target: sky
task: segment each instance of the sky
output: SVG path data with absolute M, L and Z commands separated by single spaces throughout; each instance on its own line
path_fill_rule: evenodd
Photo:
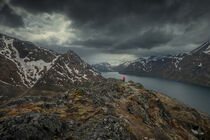
M 185 52 L 194 49 L 206 41 L 210 39 L 210 0 L 0 0 L 0 32 L 20 39 L 29 41 L 41 47 L 47 48 L 63 52 L 69 49 L 74 51 L 87 62 L 91 64 L 103 62 L 108 62 L 115 65 L 126 61 L 133 60 L 140 57 L 155 55 L 174 54 Z

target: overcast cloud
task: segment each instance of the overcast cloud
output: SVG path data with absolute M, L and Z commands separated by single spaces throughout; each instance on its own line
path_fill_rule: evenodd
M 168 53 L 173 54 L 185 51 L 189 51 L 206 41 L 210 39 L 210 0 L 64 0 L 60 1 L 56 0 L 4 0 L 0 2 L 0 32 L 33 42 L 39 46 L 54 49 L 61 51 L 65 51 L 67 46 L 73 50 L 89 63 L 95 63 L 107 61 L 113 64 L 121 63 L 121 62 L 143 56 L 167 54 Z

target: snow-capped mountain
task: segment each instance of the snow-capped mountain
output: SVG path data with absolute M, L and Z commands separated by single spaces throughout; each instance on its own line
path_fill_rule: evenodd
M 210 86 L 210 45 L 209 41 L 192 51 L 188 53 L 185 53 L 176 55 L 154 56 L 140 58 L 132 62 L 129 62 L 128 66 L 120 71 L 120 73 L 129 74 L 148 76 L 164 78 L 172 80 L 176 80 L 179 81 L 192 83 L 206 86 Z
M 38 82 L 35 84 L 33 89 L 43 89 L 47 90 L 54 89 L 59 90 L 57 89 L 63 90 L 68 89 L 75 86 L 85 82 L 99 81 L 102 78 L 98 72 L 93 69 L 92 68 L 89 64 L 85 63 L 84 61 L 80 59 L 80 57 L 73 52 L 72 51 L 68 51 L 67 53 L 62 55 L 56 60 L 54 65 L 48 70 L 44 76 L 40 78 Z
M 8 77 L 5 77 L 5 75 L 1 75 L 4 76 L 0 79 L 2 80 L 16 86 L 23 86 L 27 88 L 29 88 L 33 86 L 36 82 L 46 71 L 50 69 L 54 61 L 58 58 L 57 54 L 51 51 L 44 49 L 39 48 L 32 44 L 27 42 L 21 41 L 20 40 L 3 35 L 0 35 L 0 53 L 1 57 L 5 59 L 14 65 L 17 69 L 16 71 L 11 71 L 11 69 L 9 69 Z M 9 76 L 13 74 L 13 73 L 18 75 L 16 80 L 13 76 Z M 3 78 L 8 78 L 6 79 L 1 79 Z
M 90 81 L 93 79 L 100 79 L 101 77 L 99 73 L 98 73 L 89 65 L 80 59 L 76 54 L 69 50 L 66 54 L 60 55 L 53 51 L 35 46 L 34 44 L 30 42 L 24 41 L 1 34 L 0 35 L 0 83 L 2 86 L 9 85 L 18 89 L 27 90 L 25 89 L 30 89 L 36 85 L 49 86 L 60 86 L 64 87 L 68 84 L 71 85 L 79 82 Z
M 191 54 L 202 53 L 210 54 L 210 42 L 208 41 L 206 42 L 199 47 L 190 52 Z
M 131 63 L 134 61 L 127 61 L 129 62 L 125 62 L 121 64 L 117 65 L 112 65 L 106 62 L 96 64 L 92 65 L 94 68 L 100 72 L 117 72 L 125 68 Z
M 91 65 L 97 70 L 101 72 L 110 72 L 114 71 L 113 68 L 114 67 L 110 64 L 106 62 L 104 62 L 100 63 Z

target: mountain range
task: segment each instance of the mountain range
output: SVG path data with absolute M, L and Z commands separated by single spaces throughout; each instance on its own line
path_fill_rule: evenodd
M 152 56 L 148 57 L 141 57 L 134 61 L 129 61 L 116 66 L 112 69 L 109 71 L 117 71 L 122 74 L 126 74 L 142 76 L 146 76 L 155 77 L 184 82 L 196 84 L 204 86 L 210 86 L 210 42 L 208 41 L 203 44 L 190 52 L 173 55 Z M 94 66 L 97 70 L 102 71 L 99 68 Z M 109 68 L 111 67 L 110 65 Z
M 180 139 L 205 140 L 210 139 L 210 116 L 183 103 L 157 92 L 145 89 L 140 83 L 134 83 L 133 81 L 123 82 L 119 80 L 111 78 L 108 79 L 104 78 L 93 68 L 72 51 L 63 54 L 59 54 L 50 50 L 38 47 L 32 43 L 27 41 L 23 41 L 15 38 L 0 34 L 0 138 L 3 140 L 23 139 L 24 140 L 56 140 L 60 139 L 69 140 L 105 140 L 109 139 L 116 140 L 169 140 Z M 150 62 L 144 62 L 148 59 L 125 63 L 117 68 L 128 68 L 133 65 L 132 63 L 145 64 L 145 71 L 147 71 L 147 63 L 155 63 L 159 58 L 149 58 Z M 186 57 L 190 54 L 183 54 L 182 56 L 163 58 L 163 62 L 167 60 L 171 63 L 178 60 L 183 57 Z M 204 51 L 202 46 L 198 51 L 193 51 L 191 55 L 200 55 L 199 51 Z M 177 68 L 181 66 L 179 61 Z M 202 63 L 201 68 L 206 63 Z

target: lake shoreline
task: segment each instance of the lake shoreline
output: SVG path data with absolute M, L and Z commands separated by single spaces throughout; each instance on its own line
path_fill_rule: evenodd
M 127 81 L 131 80 L 138 83 L 141 83 L 146 89 L 161 93 L 166 96 L 173 98 L 183 103 L 199 110 L 210 115 L 210 111 L 208 107 L 210 106 L 209 99 L 210 101 L 210 89 L 209 87 L 197 85 L 189 83 L 184 83 L 182 82 L 169 80 L 161 78 L 157 78 L 141 76 L 129 75 L 125 74 L 121 74 L 117 72 L 104 72 L 100 73 L 106 78 L 111 78 L 122 79 L 124 75 Z
M 163 80 L 166 80 L 174 82 L 181 83 L 189 85 L 201 87 L 206 88 L 210 88 L 210 86 L 207 86 L 194 83 L 189 82 L 185 82 L 176 80 L 169 79 L 161 77 L 150 76 L 148 75 L 149 76 L 144 75 L 140 75 L 132 74 L 128 73 L 130 74 L 126 74 L 118 72 L 116 72 L 122 75 L 126 75 L 139 77 L 152 78 Z M 107 72 L 102 72 L 105 73 Z

